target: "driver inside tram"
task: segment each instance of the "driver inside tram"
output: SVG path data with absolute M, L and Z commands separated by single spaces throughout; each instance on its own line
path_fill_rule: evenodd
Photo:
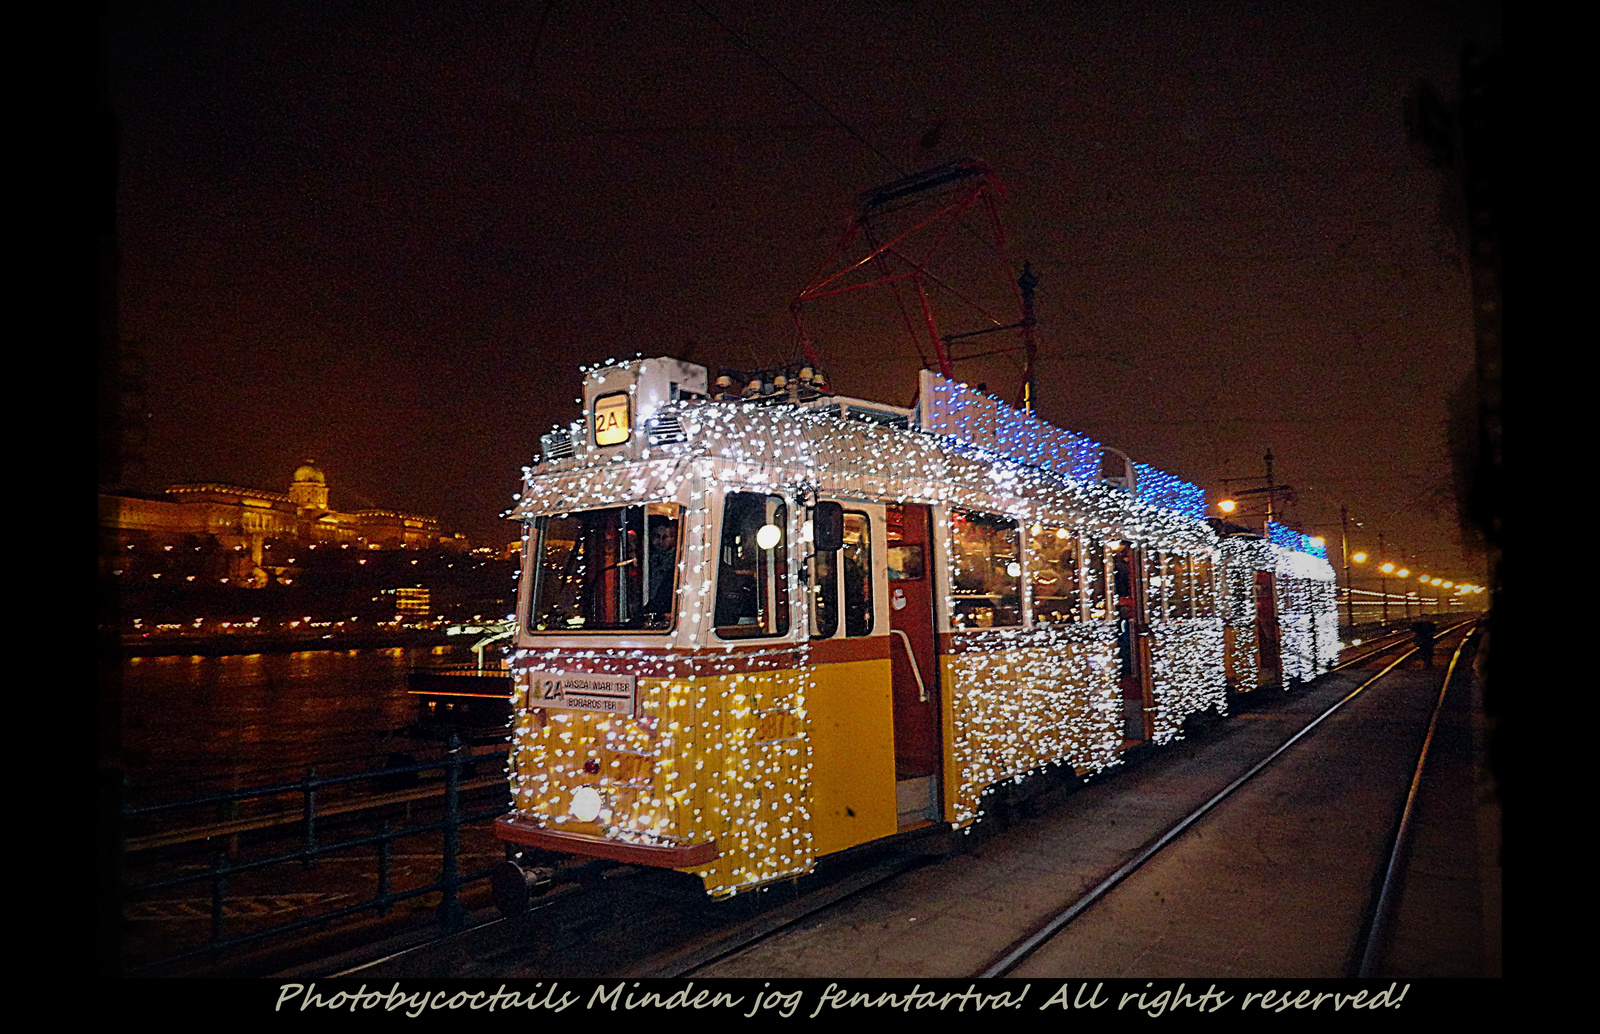
M 649 517 L 649 581 L 645 615 L 652 624 L 664 622 L 669 618 L 673 608 L 678 531 L 677 521 L 665 515 L 655 514 Z

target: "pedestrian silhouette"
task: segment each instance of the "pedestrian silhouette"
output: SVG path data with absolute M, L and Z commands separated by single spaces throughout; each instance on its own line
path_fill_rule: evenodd
M 1411 625 L 1415 647 L 1421 655 L 1427 668 L 1432 668 L 1434 650 L 1434 640 L 1437 633 L 1437 626 L 1432 621 L 1422 620 Z

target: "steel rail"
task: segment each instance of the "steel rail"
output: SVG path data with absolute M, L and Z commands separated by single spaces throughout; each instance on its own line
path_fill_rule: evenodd
M 1000 977 L 1011 971 L 1066 926 L 1147 862 L 1219 803 L 1256 775 L 1327 718 L 1417 652 L 1414 646 L 1338 701 L 1271 753 L 1212 797 L 1065 909 L 1055 914 L 1032 933 L 1014 942 L 976 975 L 983 978 Z
M 1385 870 L 1385 874 L 1373 913 L 1371 924 L 1356 976 L 1371 977 L 1379 961 L 1382 947 L 1388 936 L 1398 895 L 1397 880 L 1409 845 L 1412 822 L 1429 751 L 1458 662 L 1475 633 L 1469 633 L 1455 650 L 1450 662 L 1423 741 Z
M 1385 639 L 1393 638 L 1394 641 L 1370 650 L 1347 661 L 1342 661 L 1332 667 L 1329 671 L 1335 671 L 1354 665 L 1379 654 L 1385 652 L 1406 641 L 1403 637 L 1406 633 L 1398 631 L 1383 634 L 1374 640 L 1368 640 L 1348 648 L 1352 651 L 1360 646 L 1370 646 Z
M 916 864 L 915 859 L 897 859 L 822 888 L 802 898 L 727 930 L 705 936 L 698 942 L 645 960 L 623 974 L 628 977 L 685 977 L 726 958 L 843 900 L 892 879 Z M 1365 660 L 1406 642 L 1402 640 L 1366 654 L 1343 666 Z M 1394 663 L 1399 663 L 1409 657 L 1409 653 Z
M 1349 667 L 1388 651 L 1406 642 L 1402 637 L 1393 642 L 1336 665 L 1328 670 L 1336 671 Z M 1436 638 L 1441 638 L 1472 622 L 1468 621 L 1462 621 L 1443 630 Z M 1404 636 L 1407 630 L 1397 630 L 1379 637 L 1379 640 L 1393 636 Z M 1369 645 L 1370 641 L 1361 645 Z
M 712 964 L 735 954 L 830 907 L 895 877 L 921 864 L 922 858 L 901 855 L 817 888 L 804 896 L 757 915 L 728 929 L 713 932 L 687 944 L 640 961 L 621 975 L 626 977 L 651 978 L 677 978 L 691 975 Z
M 638 978 L 684 977 L 728 957 L 843 900 L 888 881 L 918 864 L 919 859 L 901 857 L 873 866 L 731 928 L 706 934 L 688 944 L 636 962 L 623 976 Z M 1173 839 L 1176 835 L 1266 765 L 1333 712 L 1412 655 L 1412 649 L 1335 704 L 1269 756 L 1169 832 L 1161 840 L 1100 884 L 1058 921 L 1040 932 L 1037 942 L 1006 965 L 1005 970 L 1013 968 L 1044 941 Z M 391 962 L 405 956 L 422 957 L 457 938 L 504 924 L 507 920 L 497 918 L 467 929 L 433 937 L 380 959 L 364 961 L 333 975 L 350 977 L 381 962 Z M 1330 669 L 1335 671 L 1369 659 L 1406 642 L 1399 640 Z M 992 963 L 982 976 L 1003 975 Z M 535 910 L 555 900 L 549 899 L 532 904 Z M 1457 624 L 1440 633 L 1441 638 L 1462 626 Z M 1379 637 L 1403 636 L 1402 630 Z

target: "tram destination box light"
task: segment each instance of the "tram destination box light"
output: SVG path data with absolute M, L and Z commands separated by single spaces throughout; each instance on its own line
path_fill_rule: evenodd
M 605 366 L 589 371 L 584 380 L 584 403 L 592 446 L 604 450 L 625 446 L 637 440 L 639 430 L 662 406 L 683 398 L 706 397 L 709 375 L 704 367 L 668 358 L 651 358 Z

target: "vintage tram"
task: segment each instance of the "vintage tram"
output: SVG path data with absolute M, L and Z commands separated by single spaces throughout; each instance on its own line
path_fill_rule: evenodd
M 547 436 L 510 515 L 526 528 L 512 668 L 511 812 L 497 821 L 497 836 L 519 848 L 681 869 L 718 898 L 807 872 L 819 857 L 932 823 L 971 827 L 993 787 L 1062 764 L 1086 774 L 1116 764 L 1128 748 L 1172 740 L 1192 714 L 1227 711 L 1229 694 L 1306 679 L 1330 666 L 1338 654 L 1331 567 L 1288 528 L 1268 538 L 1222 534 L 1205 520 L 1201 490 L 1129 460 L 1106 473 L 1106 449 L 925 370 L 916 407 L 902 408 L 831 395 L 809 369 L 741 387 L 709 383 L 705 369 L 670 359 L 642 359 L 586 371 L 583 420 Z

